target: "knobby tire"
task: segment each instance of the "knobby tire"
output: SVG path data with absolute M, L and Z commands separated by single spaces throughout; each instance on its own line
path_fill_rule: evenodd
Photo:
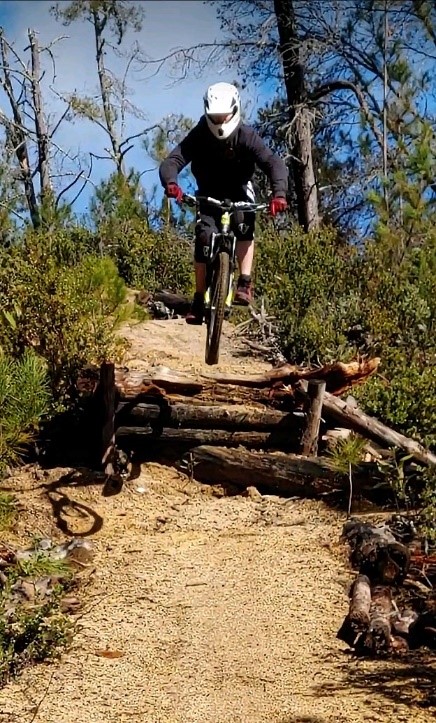
M 206 344 L 205 362 L 209 365 L 217 364 L 219 359 L 219 351 L 222 328 L 225 312 L 225 304 L 228 291 L 230 272 L 230 259 L 228 253 L 221 251 L 215 260 L 212 280 L 210 312 L 208 316 Z

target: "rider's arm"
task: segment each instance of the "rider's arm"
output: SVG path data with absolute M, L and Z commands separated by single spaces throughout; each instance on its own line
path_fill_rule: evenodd
M 263 171 L 268 178 L 271 185 L 273 196 L 279 198 L 285 198 L 288 190 L 288 171 L 285 162 L 269 148 L 265 144 L 262 139 L 252 127 L 245 126 L 241 135 L 241 140 L 247 148 L 253 155 L 257 166 Z
M 159 168 L 159 175 L 161 183 L 164 188 L 173 183 L 177 183 L 177 176 L 192 160 L 196 139 L 197 131 L 195 126 L 182 141 L 170 153 L 162 162 Z

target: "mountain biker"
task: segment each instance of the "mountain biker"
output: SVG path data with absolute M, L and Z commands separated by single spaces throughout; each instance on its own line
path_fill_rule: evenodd
M 242 123 L 240 97 L 237 88 L 229 83 L 220 82 L 209 86 L 204 97 L 204 113 L 198 123 L 161 163 L 159 170 L 160 180 L 167 196 L 181 202 L 184 193 L 177 182 L 178 175 L 189 163 L 198 187 L 198 195 L 233 201 L 255 201 L 251 182 L 256 165 L 266 174 L 272 189 L 272 198 L 269 209 L 273 216 L 287 209 L 288 171 L 283 160 L 269 149 L 253 128 Z M 205 264 L 213 233 L 217 233 L 221 210 L 201 202 L 195 232 L 195 273 L 196 289 L 191 309 L 186 318 L 186 323 L 201 324 L 203 320 L 206 285 L 206 268 Z M 255 213 L 234 214 L 232 227 L 237 240 L 236 252 L 240 273 L 234 300 L 234 304 L 247 305 L 252 302 L 253 291 L 251 278 L 254 250 L 254 239 Z

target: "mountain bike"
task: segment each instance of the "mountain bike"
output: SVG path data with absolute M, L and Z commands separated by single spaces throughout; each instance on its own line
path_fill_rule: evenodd
M 236 265 L 236 238 L 234 232 L 230 229 L 232 215 L 236 212 L 254 212 L 265 210 L 269 205 L 264 203 L 220 201 L 210 197 L 194 196 L 185 193 L 181 201 L 188 205 L 197 207 L 201 202 L 217 207 L 222 211 L 220 220 L 218 233 L 213 233 L 206 265 L 205 319 L 207 326 L 205 357 L 205 362 L 209 365 L 217 364 L 219 359 L 219 351 L 223 321 L 229 316 L 233 301 L 233 289 L 234 273 Z

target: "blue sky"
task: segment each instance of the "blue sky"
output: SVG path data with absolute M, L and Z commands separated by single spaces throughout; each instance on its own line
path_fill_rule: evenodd
M 53 1 L 0 0 L 0 23 L 8 40 L 13 41 L 17 52 L 24 57 L 23 51 L 28 44 L 27 28 L 38 31 L 40 44 L 44 46 L 63 34 L 69 36 L 52 47 L 56 68 L 55 90 L 64 94 L 75 91 L 80 94 L 94 94 L 97 88 L 97 78 L 92 27 L 87 21 L 64 27 L 48 13 Z M 206 86 L 212 82 L 237 80 L 237 71 L 222 62 L 206 70 L 200 78 L 190 74 L 189 78 L 173 83 L 179 71 L 167 65 L 154 77 L 155 66 L 144 72 L 130 77 L 131 101 L 142 111 L 143 119 L 129 119 L 127 133 L 137 132 L 172 113 L 180 113 L 195 119 L 202 114 L 202 97 Z M 164 56 L 177 47 L 187 47 L 199 42 L 212 42 L 220 37 L 220 30 L 214 8 L 197 0 L 145 1 L 141 3 L 146 13 L 142 31 L 126 37 L 125 49 L 136 39 L 149 58 L 158 58 Z M 74 156 L 78 149 L 85 155 L 91 150 L 101 153 L 106 141 L 103 132 L 87 120 L 61 124 L 55 139 L 60 148 Z M 144 187 L 150 188 L 158 182 L 157 167 L 138 144 L 127 156 L 127 163 L 139 170 L 152 169 L 143 176 Z M 52 76 L 51 66 L 47 55 L 44 89 L 46 105 L 53 126 L 64 106 L 51 90 Z M 95 162 L 93 177 L 95 182 L 105 176 L 112 165 L 107 161 Z M 110 55 L 107 63 L 116 75 L 122 76 L 126 62 Z M 84 194 L 76 210 L 85 211 L 89 194 Z M 253 99 L 245 98 L 248 109 L 255 107 Z M 0 92 L 0 108 L 7 108 L 4 97 Z

